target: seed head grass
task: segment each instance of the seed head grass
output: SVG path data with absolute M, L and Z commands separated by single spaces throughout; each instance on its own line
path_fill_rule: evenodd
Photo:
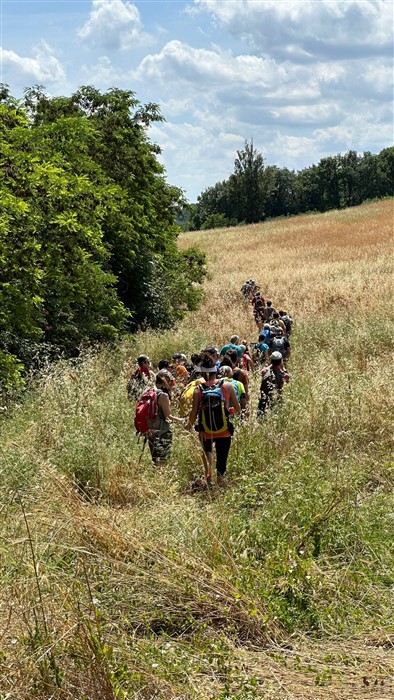
M 0 422 L 1 521 L 0 698 L 101 700 L 112 699 L 250 700 L 254 698 L 361 698 L 373 688 L 375 698 L 392 698 L 394 553 L 392 429 L 393 411 L 392 199 L 347 210 L 277 220 L 245 227 L 183 234 L 178 245 L 199 244 L 207 253 L 209 272 L 202 306 L 171 332 L 140 332 L 113 348 L 89 349 L 77 360 L 57 363 L 36 379 L 34 388 Z M 189 484 L 204 472 L 196 434 L 175 425 L 172 459 L 165 465 L 155 467 L 133 431 L 134 404 L 127 399 L 126 383 L 138 353 L 147 353 L 155 364 L 177 352 L 199 352 L 208 342 L 220 346 L 235 332 L 252 343 L 258 338 L 251 308 L 239 292 L 244 281 L 252 276 L 260 285 L 264 295 L 295 318 L 289 369 L 293 379 L 285 389 L 284 402 L 263 419 L 256 419 L 259 378 L 251 375 L 251 410 L 249 419 L 236 427 L 229 458 L 227 489 L 193 492 Z

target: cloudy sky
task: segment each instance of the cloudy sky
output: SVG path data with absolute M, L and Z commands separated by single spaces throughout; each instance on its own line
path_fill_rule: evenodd
M 299 170 L 327 156 L 352 150 L 377 152 L 393 143 L 393 0 L 189 0 L 145 0 L 139 3 L 126 0 L 0 0 L 0 81 L 8 83 L 14 96 L 21 96 L 25 87 L 41 83 L 51 95 L 69 94 L 80 85 L 91 84 L 104 91 L 112 86 L 133 90 L 141 103 L 157 102 L 166 121 L 150 130 L 150 139 L 160 145 L 168 182 L 182 188 L 192 203 L 204 189 L 231 175 L 237 150 L 252 139 L 268 164 Z

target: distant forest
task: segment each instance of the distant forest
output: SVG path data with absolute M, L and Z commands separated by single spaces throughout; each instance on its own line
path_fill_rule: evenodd
M 227 180 L 221 181 L 203 191 L 195 204 L 190 205 L 184 212 L 180 222 L 184 230 L 196 230 L 256 223 L 267 219 L 316 211 L 320 212 L 358 205 L 367 200 L 392 196 L 394 192 L 394 147 L 384 148 L 377 156 L 367 151 L 360 155 L 351 149 L 347 153 L 323 158 L 318 165 L 313 165 L 298 172 L 275 166 L 266 166 L 262 154 L 257 151 L 252 142 L 245 141 L 245 148 L 237 152 L 234 167 L 234 171 Z

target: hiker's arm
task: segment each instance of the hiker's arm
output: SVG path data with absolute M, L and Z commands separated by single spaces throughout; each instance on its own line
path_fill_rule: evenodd
M 250 400 L 249 389 L 249 381 L 248 377 L 247 372 L 243 372 L 244 377 L 244 381 L 242 382 L 245 390 L 245 395 L 246 401 L 248 404 Z
M 159 398 L 159 404 L 163 414 L 164 419 L 167 420 L 170 418 L 170 401 L 169 397 L 166 393 L 162 393 Z
M 229 403 L 231 403 L 233 407 L 233 408 L 230 413 L 236 414 L 240 412 L 241 408 L 241 407 L 237 398 L 234 387 L 230 384 L 228 385 L 229 395 Z
M 164 419 L 176 423 L 184 423 L 183 419 L 175 416 L 171 415 L 171 409 L 170 400 L 167 394 L 163 393 L 159 399 L 160 405 L 161 411 L 162 409 Z
M 192 406 L 186 427 L 188 429 L 192 428 L 196 420 L 198 413 L 199 409 L 200 397 L 200 392 L 198 387 L 195 387 L 193 394 L 193 399 Z

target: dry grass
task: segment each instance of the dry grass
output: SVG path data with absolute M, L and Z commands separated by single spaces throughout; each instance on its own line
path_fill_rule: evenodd
M 179 245 L 198 244 L 208 252 L 209 274 L 203 306 L 172 332 L 142 334 L 113 350 L 87 356 L 78 366 L 60 365 L 43 378 L 39 389 L 1 425 L 1 489 L 0 700 L 132 700 L 283 700 L 353 700 L 364 697 L 382 700 L 393 695 L 393 518 L 392 413 L 394 394 L 390 359 L 393 346 L 392 269 L 393 202 L 388 200 L 345 211 L 280 220 L 249 227 L 183 235 Z M 294 376 L 282 411 L 262 424 L 253 417 L 237 432 L 229 463 L 230 489 L 222 494 L 185 495 L 185 487 L 201 466 L 195 436 L 176 430 L 172 463 L 158 471 L 144 453 L 143 460 L 131 428 L 133 410 L 126 398 L 125 386 L 128 369 L 137 353 L 147 351 L 155 361 L 178 350 L 191 353 L 207 342 L 221 343 L 236 331 L 253 341 L 256 331 L 249 305 L 240 298 L 239 288 L 250 275 L 260 282 L 264 293 L 292 313 L 296 321 L 291 369 Z M 257 380 L 252 380 L 255 406 Z
M 219 334 L 223 340 L 230 333 L 239 332 L 249 338 L 256 334 L 250 313 L 245 313 L 245 305 L 240 303 L 239 290 L 246 278 L 251 277 L 259 282 L 265 295 L 273 299 L 277 308 L 283 307 L 292 312 L 296 321 L 309 320 L 339 314 L 359 318 L 365 314 L 378 313 L 381 305 L 388 307 L 393 291 L 393 200 L 389 200 L 345 211 L 297 217 L 232 229 L 216 229 L 211 232 L 198 232 L 183 234 L 181 246 L 196 244 L 206 251 L 209 261 L 210 279 L 206 284 L 206 303 L 186 323 L 208 328 L 215 337 Z

